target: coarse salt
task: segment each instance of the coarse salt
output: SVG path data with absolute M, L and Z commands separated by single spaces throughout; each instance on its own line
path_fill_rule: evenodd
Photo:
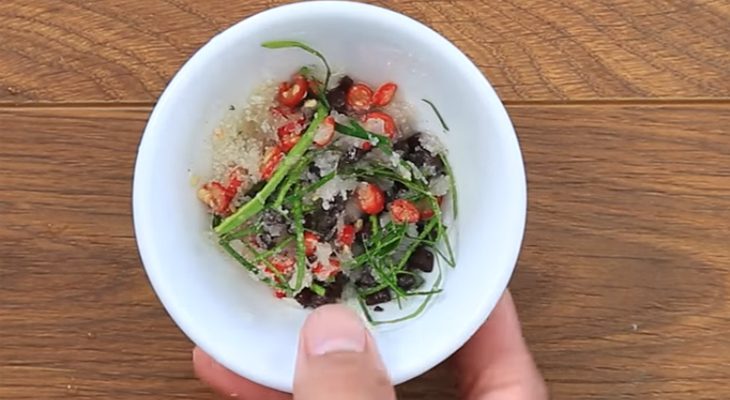
M 421 134 L 419 138 L 420 143 L 423 148 L 433 155 L 444 154 L 446 153 L 446 149 L 442 142 L 436 135 L 430 134 Z
M 319 155 L 314 161 L 315 166 L 320 169 L 320 176 L 324 176 L 329 174 L 333 172 L 337 169 L 338 163 L 340 156 L 337 152 L 331 151 L 326 151 Z
M 343 198 L 347 198 L 347 193 L 354 190 L 357 186 L 357 181 L 353 179 L 344 179 L 339 176 L 335 176 L 335 177 L 316 190 L 314 193 L 314 199 L 322 199 L 322 208 L 325 210 L 329 210 L 331 206 L 331 203 L 337 195 L 341 195 Z
M 450 181 L 446 175 L 441 175 L 431 180 L 429 187 L 431 192 L 435 196 L 442 196 L 447 194 L 449 190 L 450 186 Z

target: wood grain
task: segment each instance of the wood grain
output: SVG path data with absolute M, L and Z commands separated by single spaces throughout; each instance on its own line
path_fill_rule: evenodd
M 730 97 L 730 3 L 720 0 L 580 1 L 482 0 L 382 0 L 370 2 L 397 10 L 424 22 L 443 34 L 467 53 L 489 78 L 505 101 L 555 101 L 618 98 L 631 99 Z M 122 0 L 116 1 L 54 0 L 0 1 L 0 103 L 56 102 L 75 103 L 104 102 L 151 102 L 155 100 L 173 74 L 188 57 L 212 36 L 241 19 L 272 6 L 289 2 L 268 0 L 235 1 L 225 0 Z
M 530 204 L 525 245 L 513 287 L 523 317 L 525 332 L 557 399 L 726 399 L 730 370 L 730 340 L 726 333 L 730 325 L 730 247 L 730 106 L 693 107 L 604 106 L 600 107 L 520 107 L 511 109 L 524 148 L 530 189 Z
M 508 105 L 523 146 L 530 189 L 529 214 L 524 249 L 512 284 L 528 341 L 556 399 L 727 399 L 730 371 L 730 155 L 730 2 L 717 0 L 554 0 L 382 0 L 373 2 L 421 20 L 449 38 L 475 61 Z M 180 65 L 209 38 L 244 17 L 286 1 L 100 0 L 12 0 L 0 2 L 0 382 L 0 399 L 107 399 L 213 398 L 191 373 L 190 344 L 169 319 L 149 287 L 135 248 L 130 211 L 131 179 L 135 148 L 153 102 Z M 442 366 L 399 388 L 399 399 L 454 399 L 450 369 Z
M 556 399 L 725 399 L 730 378 L 730 251 L 727 246 L 730 228 L 730 107 L 721 104 L 685 106 L 585 105 L 509 107 L 525 154 L 530 189 L 529 218 L 525 244 L 513 286 L 528 340 Z M 108 399 L 213 398 L 192 376 L 189 358 L 190 344 L 166 315 L 148 285 L 135 248 L 130 215 L 130 182 L 136 146 L 150 109 L 144 107 L 104 108 L 0 108 L 1 144 L 0 155 L 0 295 L 0 399 Z M 400 399 L 453 399 L 452 379 L 446 366 L 399 387 Z

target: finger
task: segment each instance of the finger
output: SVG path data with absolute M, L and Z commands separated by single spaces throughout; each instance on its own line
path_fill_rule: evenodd
M 291 400 L 292 396 L 272 389 L 261 386 L 237 375 L 221 365 L 199 348 L 196 347 L 193 351 L 193 363 L 196 376 L 224 398 L 247 400 Z
M 460 388 L 465 399 L 472 400 L 506 399 L 511 400 L 539 400 L 547 398 L 544 382 L 534 362 L 523 337 L 516 309 L 511 294 L 507 290 L 486 322 L 456 355 L 453 360 L 458 372 Z
M 485 369 L 494 364 L 503 364 L 515 358 L 521 358 L 525 355 L 529 356 L 522 334 L 514 302 L 510 293 L 506 291 L 484 324 L 467 343 L 457 358 L 458 363 L 468 367 L 472 370 L 479 369 Z
M 294 385 L 294 397 L 299 400 L 395 400 L 395 393 L 378 353 L 373 340 L 359 317 L 350 309 L 341 305 L 332 305 L 318 308 L 309 316 L 301 331 Z

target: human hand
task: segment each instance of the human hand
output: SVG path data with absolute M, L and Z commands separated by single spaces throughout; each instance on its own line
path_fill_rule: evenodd
M 455 356 L 451 360 L 456 368 L 458 386 L 463 400 L 548 400 L 548 393 L 545 383 L 535 364 L 523 337 L 515 305 L 510 292 L 506 291 L 486 322 Z
M 331 305 L 318 308 L 309 315 L 301 331 L 295 373 L 293 390 L 296 400 L 395 400 L 395 394 L 372 338 L 359 317 L 347 307 L 340 305 Z M 248 400 L 291 400 L 293 396 L 260 386 L 236 375 L 218 364 L 198 348 L 193 350 L 193 360 L 195 371 L 199 378 L 205 382 L 224 397 Z
M 294 397 L 298 400 L 395 400 L 395 392 L 389 381 L 372 338 L 356 314 L 342 306 L 325 306 L 314 311 L 306 321 L 301 333 L 294 385 Z M 510 293 L 506 292 L 487 321 L 474 336 L 452 359 L 457 372 L 457 379 L 463 400 L 544 400 L 548 398 L 544 382 L 534 363 L 523 339 L 515 308 Z M 263 387 L 236 375 L 223 367 L 197 347 L 193 352 L 193 361 L 196 375 L 225 398 L 249 400 L 292 400 L 291 395 Z

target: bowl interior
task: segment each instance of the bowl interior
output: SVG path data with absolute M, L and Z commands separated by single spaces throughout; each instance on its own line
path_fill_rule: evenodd
M 210 222 L 191 184 L 191 174 L 205 176 L 210 167 L 209 137 L 231 105 L 242 105 L 256 86 L 269 79 L 284 80 L 301 65 L 318 63 L 314 57 L 300 50 L 268 50 L 259 46 L 264 41 L 282 39 L 300 40 L 323 52 L 334 69 L 371 84 L 392 80 L 400 85 L 399 96 L 413 105 L 416 126 L 439 134 L 447 145 L 457 182 L 459 217 L 454 227 L 457 267 L 445 276 L 444 290 L 419 318 L 373 332 L 394 383 L 404 382 L 434 366 L 462 345 L 483 321 L 500 296 L 514 267 L 522 236 L 525 213 L 525 181 L 519 148 L 507 114 L 486 80 L 462 53 L 430 29 L 401 15 L 359 3 L 311 2 L 282 7 L 254 16 L 215 37 L 184 66 L 165 91 L 151 117 L 140 147 L 134 183 L 134 218 L 140 252 L 152 284 L 171 316 L 191 339 L 233 371 L 265 385 L 290 392 L 298 332 L 307 312 L 275 299 L 267 288 L 253 281 L 242 268 L 220 251 L 210 235 Z M 445 134 L 434 113 L 421 99 L 426 98 L 436 103 L 451 130 Z

